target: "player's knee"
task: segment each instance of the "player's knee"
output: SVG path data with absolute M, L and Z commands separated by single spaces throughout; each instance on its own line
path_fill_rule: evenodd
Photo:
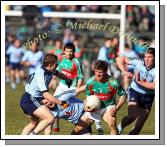
M 30 123 L 31 127 L 34 128 L 38 125 L 38 121 L 34 121 Z
M 92 125 L 94 122 L 95 121 L 89 118 L 87 120 L 88 125 Z
M 55 119 L 54 116 L 49 116 L 47 120 L 49 124 L 53 123 Z
M 110 117 L 112 118 L 108 119 L 108 124 L 111 129 L 115 129 L 116 127 L 116 117 Z

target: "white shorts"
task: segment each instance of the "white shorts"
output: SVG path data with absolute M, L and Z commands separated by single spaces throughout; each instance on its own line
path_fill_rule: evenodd
M 54 96 L 58 95 L 65 91 L 73 89 L 77 88 L 76 87 L 72 87 L 68 88 L 68 86 L 60 82 L 56 89 L 54 93 Z
M 114 107 L 116 106 L 114 105 L 110 105 L 110 106 L 105 107 L 107 108 L 101 108 L 98 110 L 94 112 L 85 112 L 85 115 L 86 117 L 91 119 L 95 121 L 96 122 L 100 122 L 101 117 L 103 116 L 105 112 L 113 108 Z

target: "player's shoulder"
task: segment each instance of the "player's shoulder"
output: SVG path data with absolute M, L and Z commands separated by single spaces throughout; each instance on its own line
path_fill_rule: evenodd
M 42 54 L 43 55 L 44 54 L 43 51 L 39 50 L 38 49 L 38 54 Z
M 36 69 L 35 74 L 37 75 L 41 75 L 42 76 L 45 72 L 45 70 L 43 66 L 40 66 Z
M 119 86 L 120 84 L 120 82 L 119 81 L 114 79 L 111 77 L 109 77 L 108 83 L 109 81 L 110 85 L 114 86 L 113 85 L 115 86 Z
M 10 51 L 14 51 L 15 49 L 14 45 L 10 45 L 7 50 Z
M 31 56 L 32 55 L 32 51 L 28 50 L 25 52 L 25 55 L 27 55 Z
M 85 83 L 88 84 L 92 84 L 94 82 L 95 78 L 95 76 L 93 76 Z
M 73 58 L 73 60 L 71 60 L 78 64 L 80 64 L 80 60 L 77 58 Z

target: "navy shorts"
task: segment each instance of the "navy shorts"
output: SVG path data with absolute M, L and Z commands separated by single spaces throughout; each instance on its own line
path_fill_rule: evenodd
M 20 103 L 20 105 L 22 109 L 25 114 L 32 115 L 34 111 L 42 105 L 41 102 L 41 98 L 36 98 L 32 97 L 29 93 L 25 92 L 21 98 Z
M 129 90 L 129 102 L 137 102 L 138 106 L 145 109 L 151 110 L 152 104 L 154 100 L 155 95 L 154 94 L 150 95 L 145 95 L 138 92 L 131 88 Z
M 16 69 L 20 70 L 24 68 L 23 67 L 20 63 L 10 63 L 10 68 L 14 70 Z

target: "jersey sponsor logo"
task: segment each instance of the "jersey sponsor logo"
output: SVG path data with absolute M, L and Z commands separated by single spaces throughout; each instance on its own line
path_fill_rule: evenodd
M 112 94 L 113 96 L 112 92 L 108 93 L 104 94 L 106 93 L 95 93 L 96 97 L 97 95 L 101 101 L 105 101 L 111 99 L 113 97 Z

